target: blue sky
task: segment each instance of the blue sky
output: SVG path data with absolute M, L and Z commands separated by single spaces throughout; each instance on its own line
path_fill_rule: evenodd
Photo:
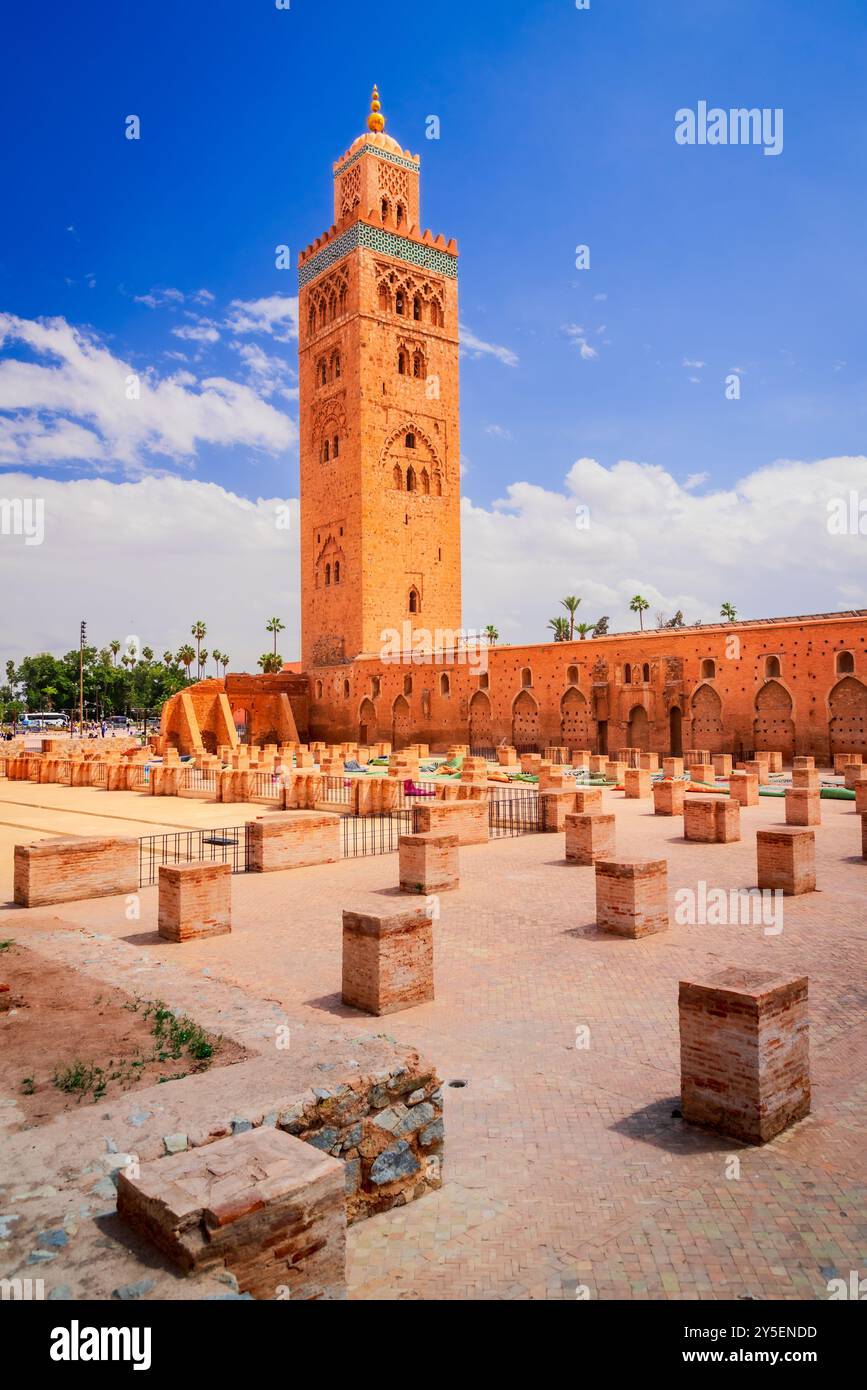
M 241 306 L 296 293 L 295 273 L 274 268 L 274 247 L 287 242 L 295 257 L 331 220 L 331 164 L 364 128 L 371 84 L 379 82 L 389 132 L 423 158 L 422 223 L 457 238 L 461 249 L 461 317 L 468 334 L 461 379 L 465 495 L 484 510 L 518 484 L 558 491 L 576 459 L 592 458 L 609 471 L 624 459 L 664 470 L 696 497 L 725 488 L 777 461 L 858 456 L 867 424 L 864 235 L 867 218 L 867 115 L 863 101 L 867 32 L 864 0 L 619 0 L 596 0 L 579 12 L 571 0 L 483 0 L 455 9 L 298 0 L 282 11 L 270 0 L 128 6 L 91 1 L 7 11 L 0 110 L 5 214 L 0 229 L 0 311 L 29 322 L 57 316 L 154 384 L 179 372 L 180 418 L 166 439 L 153 422 L 130 441 L 91 408 L 100 375 L 56 406 L 17 375 L 0 395 L 7 422 L 26 412 L 32 433 L 0 450 L 0 467 L 60 480 L 140 478 L 153 471 L 209 482 L 249 499 L 298 496 L 293 373 L 297 345 L 283 324 L 255 324 Z M 784 152 L 770 158 L 758 147 L 682 147 L 673 140 L 676 110 L 708 104 L 784 109 Z M 0 340 L 0 360 L 58 365 L 31 334 Z M 189 400 L 215 379 L 221 418 L 204 429 Z M 46 445 L 64 417 L 83 432 L 79 459 L 74 431 Z M 737 369 L 741 399 L 726 400 L 724 379 Z M 590 245 L 590 270 L 574 269 L 577 244 Z M 128 114 L 141 118 L 141 140 L 123 137 Z M 424 138 L 431 113 L 442 121 L 439 141 Z

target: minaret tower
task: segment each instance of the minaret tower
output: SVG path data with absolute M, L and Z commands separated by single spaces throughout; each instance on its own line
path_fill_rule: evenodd
M 457 245 L 420 230 L 419 194 L 420 162 L 387 134 L 376 87 L 366 130 L 334 165 L 334 225 L 301 255 L 299 268 L 300 441 L 302 656 L 304 670 L 380 655 L 390 630 L 401 632 L 408 621 L 422 642 L 441 645 L 436 633 L 457 632 L 461 625 L 459 384 Z

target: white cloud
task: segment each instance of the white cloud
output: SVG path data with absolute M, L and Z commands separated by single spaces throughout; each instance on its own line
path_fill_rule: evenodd
M 186 294 L 178 289 L 170 287 L 165 289 L 153 288 L 144 295 L 133 296 L 134 302 L 142 304 L 149 308 L 154 309 L 168 305 L 176 306 L 189 302 L 205 305 L 214 301 L 215 295 L 206 289 L 197 290 Z
M 171 461 L 190 462 L 201 443 L 226 446 L 242 444 L 274 453 L 287 449 L 298 436 L 294 422 L 262 399 L 247 385 L 215 376 L 199 380 L 187 370 L 160 379 L 153 368 L 137 369 L 112 354 L 96 336 L 76 328 L 62 318 L 32 321 L 0 313 L 0 348 L 23 347 L 35 361 L 8 356 L 0 359 L 0 410 L 6 463 L 31 464 L 36 449 L 40 460 L 62 462 L 101 459 L 106 465 L 136 472 Z M 138 379 L 140 399 L 128 399 L 131 377 Z
M 705 367 L 706 363 L 700 360 L 696 360 L 684 359 L 682 365 L 684 368 L 697 369 L 701 369 Z
M 608 297 L 607 293 L 598 293 L 594 295 L 594 301 L 602 302 L 606 301 Z
M 280 395 L 289 400 L 295 400 L 299 397 L 297 387 L 290 387 L 285 383 L 297 381 L 297 373 L 287 360 L 269 354 L 258 344 L 236 341 L 230 342 L 229 346 L 238 354 L 247 373 L 250 384 L 262 395 L 269 396 L 279 390 Z
M 208 320 L 203 320 L 196 324 L 176 326 L 170 330 L 173 335 L 184 340 L 199 342 L 213 343 L 219 340 L 220 334 L 217 328 Z
M 598 351 L 587 342 L 585 329 L 579 325 L 572 323 L 563 326 L 563 331 L 573 346 L 579 349 L 582 360 L 592 360 L 598 358 Z
M 571 592 L 583 597 L 580 615 L 587 622 L 608 613 L 612 631 L 632 629 L 636 624 L 627 602 L 638 591 L 651 601 L 651 612 L 683 610 L 688 620 L 716 620 L 721 602 L 732 601 L 743 617 L 763 617 L 867 607 L 867 569 L 863 562 L 864 537 L 832 537 L 827 531 L 828 499 L 863 491 L 867 457 L 841 458 L 809 462 L 782 462 L 759 469 L 730 487 L 697 494 L 660 467 L 623 460 L 610 469 L 589 458 L 576 461 L 559 492 L 523 481 L 509 486 L 506 497 L 488 509 L 463 499 L 464 624 L 472 627 L 494 622 L 507 642 L 546 641 L 546 621 L 557 612 L 559 596 Z M 590 506 L 591 523 L 588 530 L 576 529 L 576 505 Z M 809 563 L 793 564 L 794 556 L 809 557 Z
M 637 591 L 649 598 L 652 613 L 683 610 L 687 620 L 716 621 L 722 601 L 732 601 L 744 619 L 867 607 L 867 572 L 863 563 L 864 538 L 829 536 L 827 503 L 863 489 L 867 457 L 842 457 L 808 463 L 784 461 L 758 470 L 730 487 L 696 495 L 689 483 L 680 484 L 662 467 L 626 461 L 607 469 L 591 458 L 577 460 L 558 491 L 519 481 L 489 507 L 463 502 L 464 623 L 477 628 L 493 621 L 507 642 L 548 641 L 547 623 L 566 592 L 583 597 L 579 618 L 586 622 L 608 613 L 613 631 L 636 627 L 628 602 Z M 232 669 L 251 668 L 268 643 L 255 624 L 276 612 L 288 623 L 280 649 L 288 660 L 298 651 L 297 502 L 290 502 L 291 530 L 276 529 L 278 500 L 248 502 L 213 484 L 166 476 L 119 484 L 100 479 L 70 481 L 5 474 L 0 489 L 5 496 L 41 497 L 45 504 L 45 540 L 41 546 L 25 546 L 15 537 L 0 538 L 0 592 L 27 594 L 28 625 L 0 659 L 36 650 L 68 651 L 83 615 L 97 644 L 135 632 L 158 650 L 179 646 L 196 616 L 208 622 L 208 648 L 215 642 L 232 655 Z M 578 505 L 590 507 L 590 529 L 575 528 Z M 809 564 L 793 564 L 793 556 L 809 556 Z
M 485 433 L 493 437 L 507 441 L 513 438 L 512 434 L 506 427 L 496 424 L 491 424 L 485 427 Z
M 87 617 L 89 639 L 99 647 L 134 632 L 159 654 L 188 640 L 191 622 L 201 616 L 208 626 L 207 649 L 215 644 L 231 656 L 230 670 L 256 670 L 256 658 L 272 645 L 263 625 L 271 614 L 282 615 L 288 629 L 280 637 L 280 650 L 286 660 L 298 657 L 298 505 L 283 499 L 249 501 L 212 484 L 163 475 L 119 484 L 100 479 L 69 481 L 5 473 L 0 481 L 0 495 L 44 499 L 45 534 L 42 546 L 26 546 L 16 537 L 0 537 L 0 592 L 26 596 L 27 622 L 4 628 L 2 661 L 46 649 L 61 655 L 75 645 L 80 618 Z M 278 529 L 277 521 L 287 516 L 277 508 L 288 508 L 289 529 Z
M 463 355 L 469 354 L 477 358 L 486 355 L 492 356 L 505 365 L 511 367 L 516 367 L 519 362 L 518 356 L 509 348 L 488 343 L 476 336 L 467 326 L 462 324 L 459 328 L 460 340 L 460 350 Z
M 288 342 L 298 338 L 298 296 L 273 295 L 252 301 L 232 300 L 226 326 L 237 335 L 265 333 L 280 342 Z
M 684 490 L 691 491 L 697 488 L 706 482 L 710 476 L 708 472 L 698 472 L 689 474 L 683 484 Z

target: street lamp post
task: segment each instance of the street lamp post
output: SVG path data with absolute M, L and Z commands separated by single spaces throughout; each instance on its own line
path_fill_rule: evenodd
M 79 738 L 83 737 L 84 707 L 83 680 L 83 662 L 86 639 L 86 621 L 82 620 L 80 626 L 80 673 L 79 706 Z

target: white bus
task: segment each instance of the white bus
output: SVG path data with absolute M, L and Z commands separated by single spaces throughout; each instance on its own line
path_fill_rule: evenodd
M 68 717 L 61 712 L 53 711 L 36 711 L 25 714 L 20 721 L 21 725 L 25 730 L 56 729 L 64 729 L 68 727 Z

